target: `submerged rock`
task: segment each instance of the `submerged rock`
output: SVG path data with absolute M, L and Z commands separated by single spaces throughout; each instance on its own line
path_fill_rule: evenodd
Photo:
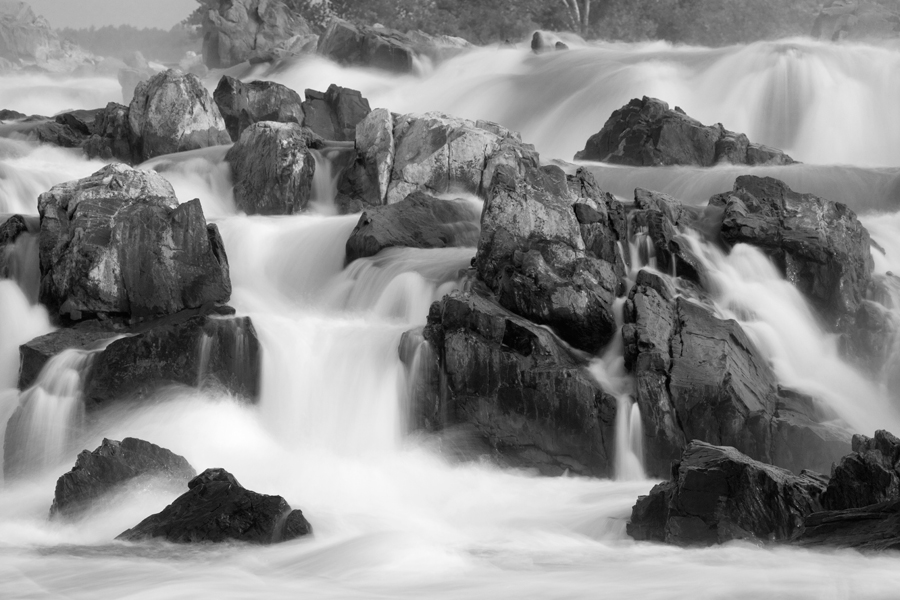
M 153 444 L 136 438 L 124 438 L 121 442 L 105 439 L 99 447 L 92 452 L 85 450 L 80 453 L 72 470 L 60 477 L 57 482 L 54 498 L 50 511 L 50 517 L 73 518 L 99 504 L 103 497 L 121 488 L 125 483 L 138 478 L 151 478 L 165 481 L 170 487 L 179 488 L 197 475 L 185 458 Z
M 169 314 L 210 303 L 223 303 L 229 299 L 231 291 L 227 259 L 221 238 L 215 225 L 207 224 L 198 199 L 179 205 L 171 185 L 156 173 L 138 170 L 114 163 L 86 178 L 58 185 L 38 198 L 38 207 L 41 219 L 40 246 L 41 282 L 40 299 L 54 317 L 76 322 L 97 315 L 110 315 L 139 319 Z
M 306 100 L 302 106 L 305 117 L 305 125 L 322 138 L 338 141 L 355 141 L 357 125 L 372 111 L 368 102 L 358 91 L 331 84 L 325 93 L 309 89 L 305 91 Z
M 292 540 L 312 533 L 312 528 L 300 510 L 292 510 L 283 497 L 264 495 L 246 489 L 225 469 L 208 469 L 187 483 L 189 490 L 158 514 L 150 516 L 134 527 L 120 534 L 117 539 L 128 541 L 139 541 L 159 537 L 174 543 L 222 542 L 232 540 L 260 544 L 268 544 Z
M 779 150 L 750 142 L 744 134 L 727 131 L 721 124 L 706 126 L 688 116 L 678 106 L 672 111 L 664 101 L 646 97 L 633 99 L 628 104 L 613 112 L 599 133 L 589 138 L 584 149 L 575 155 L 576 160 L 600 161 L 635 166 L 690 165 L 711 166 L 721 162 L 752 165 L 765 164 L 793 164 L 793 159 Z
M 301 98 L 295 91 L 283 85 L 269 81 L 254 81 L 246 83 L 225 74 L 221 79 L 214 93 L 214 99 L 224 119 L 227 130 L 232 140 L 236 142 L 240 139 L 241 133 L 252 124 L 263 121 L 304 124 L 304 115 Z
M 473 204 L 463 200 L 441 200 L 417 191 L 400 202 L 388 206 L 367 208 L 362 214 L 346 245 L 346 262 L 350 263 L 358 258 L 373 256 L 385 248 L 398 246 L 418 248 L 473 247 L 478 244 L 479 232 L 478 220 L 480 213 Z
M 788 471 L 752 460 L 731 447 L 715 446 L 695 440 L 688 445 L 680 461 L 672 466 L 673 481 L 656 485 L 647 496 L 641 496 L 634 507 L 626 532 L 636 540 L 648 540 L 680 545 L 709 545 L 740 539 L 764 542 L 771 541 L 788 541 L 801 530 L 804 518 L 820 508 L 819 499 L 825 487 L 823 480 L 814 474 L 805 473 L 798 476 Z

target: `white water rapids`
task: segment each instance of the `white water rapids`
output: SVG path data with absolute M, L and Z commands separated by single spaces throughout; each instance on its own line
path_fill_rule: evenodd
M 262 399 L 256 408 L 196 391 L 171 392 L 144 406 L 121 408 L 74 432 L 76 450 L 97 448 L 102 438 L 140 437 L 184 455 L 195 468 L 225 467 L 250 489 L 283 496 L 312 522 L 316 537 L 264 548 L 233 545 L 192 547 L 111 542 L 116 535 L 172 501 L 171 494 L 155 489 L 128 489 L 112 504 L 71 525 L 46 520 L 57 477 L 74 465 L 73 453 L 0 488 L 0 598 L 10 598 L 599 598 L 896 598 L 900 583 L 896 556 L 756 547 L 738 542 L 700 551 L 634 542 L 623 532 L 632 504 L 654 484 L 644 479 L 612 481 L 572 477 L 545 478 L 477 462 L 459 463 L 441 454 L 430 438 L 406 431 L 406 383 L 397 350 L 401 334 L 425 321 L 430 303 L 454 288 L 475 249 L 391 250 L 345 267 L 344 244 L 358 217 L 329 215 L 326 180 L 317 189 L 318 214 L 287 217 L 251 217 L 235 214 L 222 147 L 153 160 L 184 202 L 197 196 L 222 233 L 231 266 L 234 308 L 253 319 L 263 346 Z M 635 186 L 667 192 L 690 205 L 704 205 L 711 194 L 730 190 L 738 173 L 766 173 L 783 179 L 794 188 L 845 202 L 855 210 L 886 253 L 875 255 L 877 272 L 900 271 L 900 116 L 893 107 L 900 92 L 900 49 L 790 40 L 719 49 L 609 44 L 534 57 L 525 50 L 478 50 L 416 76 L 391 76 L 310 58 L 268 76 L 300 90 L 337 84 L 361 90 L 373 105 L 397 112 L 442 110 L 459 116 L 494 120 L 521 133 L 548 160 L 570 160 L 612 112 L 633 97 L 657 96 L 700 120 L 747 133 L 751 140 L 783 148 L 805 164 L 788 167 L 634 169 L 592 165 L 602 187 L 627 199 Z M 869 380 L 836 356 L 833 339 L 819 329 L 804 302 L 757 251 L 740 247 L 727 256 L 701 244 L 701 255 L 717 287 L 717 305 L 721 315 L 737 318 L 769 357 L 781 381 L 826 394 L 828 403 L 863 434 L 882 426 L 900 434 L 899 400 L 879 381 Z M 0 218 L 12 213 L 36 214 L 36 196 L 56 183 L 86 176 L 101 167 L 68 151 L 0 138 Z M 0 107 L 47 114 L 120 100 L 115 80 L 62 80 L 30 74 L 0 80 Z M 15 390 L 18 345 L 51 330 L 46 313 L 14 281 L 0 281 L 0 424 L 5 424 L 20 400 Z M 616 357 L 606 355 L 601 374 L 621 386 L 623 407 L 630 406 Z M 630 409 L 620 431 L 639 438 Z M 33 264 L 34 247 L 22 244 L 22 264 Z M 621 465 L 632 477 L 641 470 Z

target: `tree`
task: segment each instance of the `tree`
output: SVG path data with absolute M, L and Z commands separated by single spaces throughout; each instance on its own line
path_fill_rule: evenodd
M 588 36 L 590 23 L 591 3 L 592 0 L 582 0 L 581 6 L 579 6 L 578 0 L 562 0 L 566 8 L 573 31 L 580 34 L 583 38 Z

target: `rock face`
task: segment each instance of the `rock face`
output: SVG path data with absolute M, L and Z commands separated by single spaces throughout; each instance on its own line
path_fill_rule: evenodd
M 308 148 L 316 139 L 312 132 L 295 123 L 258 122 L 252 125 L 243 132 L 240 139 L 226 154 L 225 159 L 231 165 L 234 183 L 234 196 L 237 207 L 248 214 L 285 215 L 302 211 L 310 200 L 313 176 L 315 171 L 315 160 Z
M 358 91 L 331 84 L 325 94 L 308 88 L 305 92 L 306 100 L 302 106 L 306 121 L 305 125 L 314 131 L 319 136 L 328 140 L 343 141 L 355 141 L 357 125 L 372 111 L 368 102 Z
M 74 468 L 58 479 L 54 498 L 50 511 L 51 518 L 58 517 L 73 518 L 93 507 L 107 494 L 114 491 L 127 482 L 139 478 L 163 479 L 173 487 L 180 487 L 197 475 L 185 458 L 153 444 L 136 438 L 125 438 L 121 442 L 105 439 L 99 447 L 92 452 L 85 450 L 78 455 Z
M 60 41 L 46 19 L 35 15 L 28 3 L 4 0 L 0 2 L 0 58 L 16 61 L 20 59 L 42 62 L 59 53 L 61 48 Z
M 358 258 L 373 256 L 385 248 L 398 246 L 420 248 L 435 248 L 476 246 L 479 238 L 478 212 L 473 204 L 460 200 L 441 200 L 417 191 L 400 202 L 389 206 L 366 208 L 346 243 L 346 262 L 350 263 Z
M 547 330 L 511 313 L 490 300 L 483 289 L 472 293 L 453 292 L 432 306 L 424 333 L 431 351 L 425 361 L 417 420 L 420 427 L 436 431 L 458 423 L 471 423 L 491 444 L 514 463 L 536 467 L 545 474 L 559 474 L 568 469 L 576 473 L 610 476 L 616 403 L 584 369 L 585 358 L 565 347 Z
M 648 496 L 639 497 L 626 530 L 630 536 L 638 540 L 649 540 L 681 545 L 710 545 L 737 539 L 764 541 L 788 541 L 800 530 L 805 517 L 820 508 L 819 498 L 825 486 L 822 479 L 812 474 L 795 475 L 785 470 L 755 461 L 732 448 L 715 446 L 694 440 L 686 448 L 680 462 L 673 466 L 673 481 L 655 486 Z
M 252 124 L 262 121 L 304 124 L 304 116 L 301 97 L 296 92 L 278 83 L 267 81 L 255 81 L 246 83 L 225 74 L 220 81 L 214 93 L 214 99 L 223 117 L 228 133 L 233 141 L 238 141 L 242 132 Z
M 228 300 L 231 290 L 227 258 L 216 225 L 207 225 L 199 201 L 195 200 L 179 205 L 170 184 L 159 175 L 116 164 L 107 166 L 87 178 L 58 185 L 39 197 L 38 205 L 41 221 L 40 246 L 41 282 L 40 298 L 54 317 L 75 322 L 96 315 L 113 315 L 137 319 L 169 314 L 210 303 L 222 303 Z
M 312 533 L 312 528 L 300 510 L 293 510 L 282 497 L 263 495 L 243 488 L 233 476 L 223 469 L 208 469 L 187 483 L 189 490 L 161 512 L 146 519 L 134 527 L 120 534 L 117 539 L 132 541 L 161 538 L 173 543 L 219 542 L 231 540 L 260 544 L 268 544 L 287 541 Z
M 812 36 L 819 39 L 837 41 L 844 39 L 856 40 L 894 38 L 900 36 L 900 11 L 891 9 L 883 4 L 867 0 L 852 2 L 845 0 L 830 0 L 824 4 L 813 25 Z
M 82 144 L 85 154 L 90 158 L 97 158 L 105 160 L 116 160 L 131 164 L 140 161 L 140 154 L 136 146 L 129 120 L 129 107 L 114 103 L 110 103 L 96 115 L 90 125 L 89 136 Z
M 278 53 L 280 49 L 294 45 L 300 40 L 313 40 L 314 36 L 306 21 L 279 0 L 218 0 L 210 3 L 202 24 L 203 36 L 203 59 L 208 68 L 227 68 L 242 62 L 266 59 Z
M 836 511 L 825 511 L 813 513 L 806 518 L 804 528 L 795 541 L 799 545 L 808 547 L 817 546 L 831 546 L 855 548 L 862 551 L 900 550 L 900 498 L 890 501 L 858 508 Z
M 873 438 L 854 434 L 852 444 L 852 453 L 842 458 L 839 464 L 834 467 L 827 489 L 822 499 L 822 506 L 828 510 L 840 510 L 863 507 L 888 501 L 900 499 L 900 440 L 886 431 L 878 430 Z
M 219 110 L 197 76 L 192 74 L 183 74 L 170 69 L 138 85 L 129 108 L 129 122 L 135 142 L 137 159 L 143 161 L 160 155 L 230 143 L 231 139 Z
M 678 107 L 670 111 L 668 104 L 658 99 L 645 97 L 631 100 L 628 104 L 613 112 L 601 130 L 587 141 L 585 149 L 575 155 L 576 160 L 602 161 L 618 164 L 637 166 L 686 165 L 711 166 L 723 161 L 735 164 L 790 164 L 795 161 L 778 149 L 750 143 L 746 135 L 727 131 L 721 124 L 706 126 L 688 116 Z
M 104 341 L 108 340 L 121 334 L 110 326 L 105 326 L 95 321 L 87 321 L 70 328 L 62 328 L 29 341 L 19 346 L 20 365 L 18 383 L 19 390 L 24 391 L 33 385 L 37 380 L 43 368 L 52 357 L 67 349 L 91 350 L 101 347 Z

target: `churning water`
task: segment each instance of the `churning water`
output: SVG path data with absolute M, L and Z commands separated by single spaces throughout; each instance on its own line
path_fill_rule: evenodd
M 316 529 L 316 537 L 266 548 L 237 546 L 189 547 L 111 542 L 116 535 L 173 500 L 164 490 L 130 488 L 76 524 L 49 523 L 47 517 L 56 478 L 73 465 L 75 454 L 46 451 L 27 475 L 0 487 L 0 598 L 544 598 L 894 598 L 900 586 L 896 557 L 731 544 L 712 549 L 690 550 L 633 542 L 623 531 L 633 502 L 654 484 L 640 476 L 640 418 L 632 407 L 619 349 L 612 348 L 591 367 L 620 397 L 618 481 L 570 477 L 548 478 L 443 456 L 427 436 L 407 432 L 405 375 L 397 353 L 402 332 L 423 324 L 430 304 L 456 286 L 475 249 L 418 250 L 396 249 L 345 265 L 344 243 L 358 218 L 329 215 L 329 178 L 316 181 L 318 214 L 287 217 L 249 217 L 236 214 L 223 147 L 155 159 L 149 165 L 171 181 L 182 202 L 199 196 L 207 215 L 220 226 L 230 261 L 235 309 L 252 317 L 264 348 L 261 402 L 256 408 L 196 390 L 168 391 L 146 405 L 110 412 L 64 431 L 76 448 L 95 448 L 103 438 L 141 437 L 184 455 L 197 469 L 224 466 L 251 490 L 283 495 L 292 506 L 302 508 Z M 458 116 L 496 120 L 535 144 L 545 159 L 569 159 L 617 108 L 633 97 L 658 96 L 706 123 L 720 122 L 756 141 L 783 148 L 805 164 L 786 167 L 637 169 L 592 165 L 602 187 L 627 199 L 635 186 L 665 191 L 694 206 L 731 187 L 738 173 L 770 173 L 797 189 L 845 202 L 857 211 L 885 253 L 875 255 L 877 272 L 900 271 L 900 113 L 891 109 L 900 91 L 900 50 L 884 47 L 789 40 L 721 49 L 675 48 L 662 44 L 605 44 L 537 57 L 522 50 L 478 50 L 415 76 L 391 76 L 307 58 L 268 76 L 301 91 L 334 83 L 361 90 L 371 103 L 398 112 L 441 110 Z M 728 255 L 694 240 L 715 289 L 719 314 L 740 320 L 784 383 L 820 394 L 855 429 L 870 435 L 876 426 L 900 431 L 899 403 L 884 382 L 865 377 L 839 358 L 832 338 L 821 331 L 804 301 L 755 249 L 739 246 Z M 36 196 L 56 183 L 88 175 L 101 166 L 67 151 L 0 138 L 0 213 L 36 214 Z M 33 304 L 33 277 L 0 282 L 0 422 L 5 423 L 21 400 L 15 388 L 18 345 L 51 329 L 45 310 Z M 1 81 L 0 107 L 43 113 L 99 106 L 120 97 L 113 80 L 55 80 L 30 74 Z M 36 435 L 52 436 L 53 419 L 44 429 L 36 419 Z

